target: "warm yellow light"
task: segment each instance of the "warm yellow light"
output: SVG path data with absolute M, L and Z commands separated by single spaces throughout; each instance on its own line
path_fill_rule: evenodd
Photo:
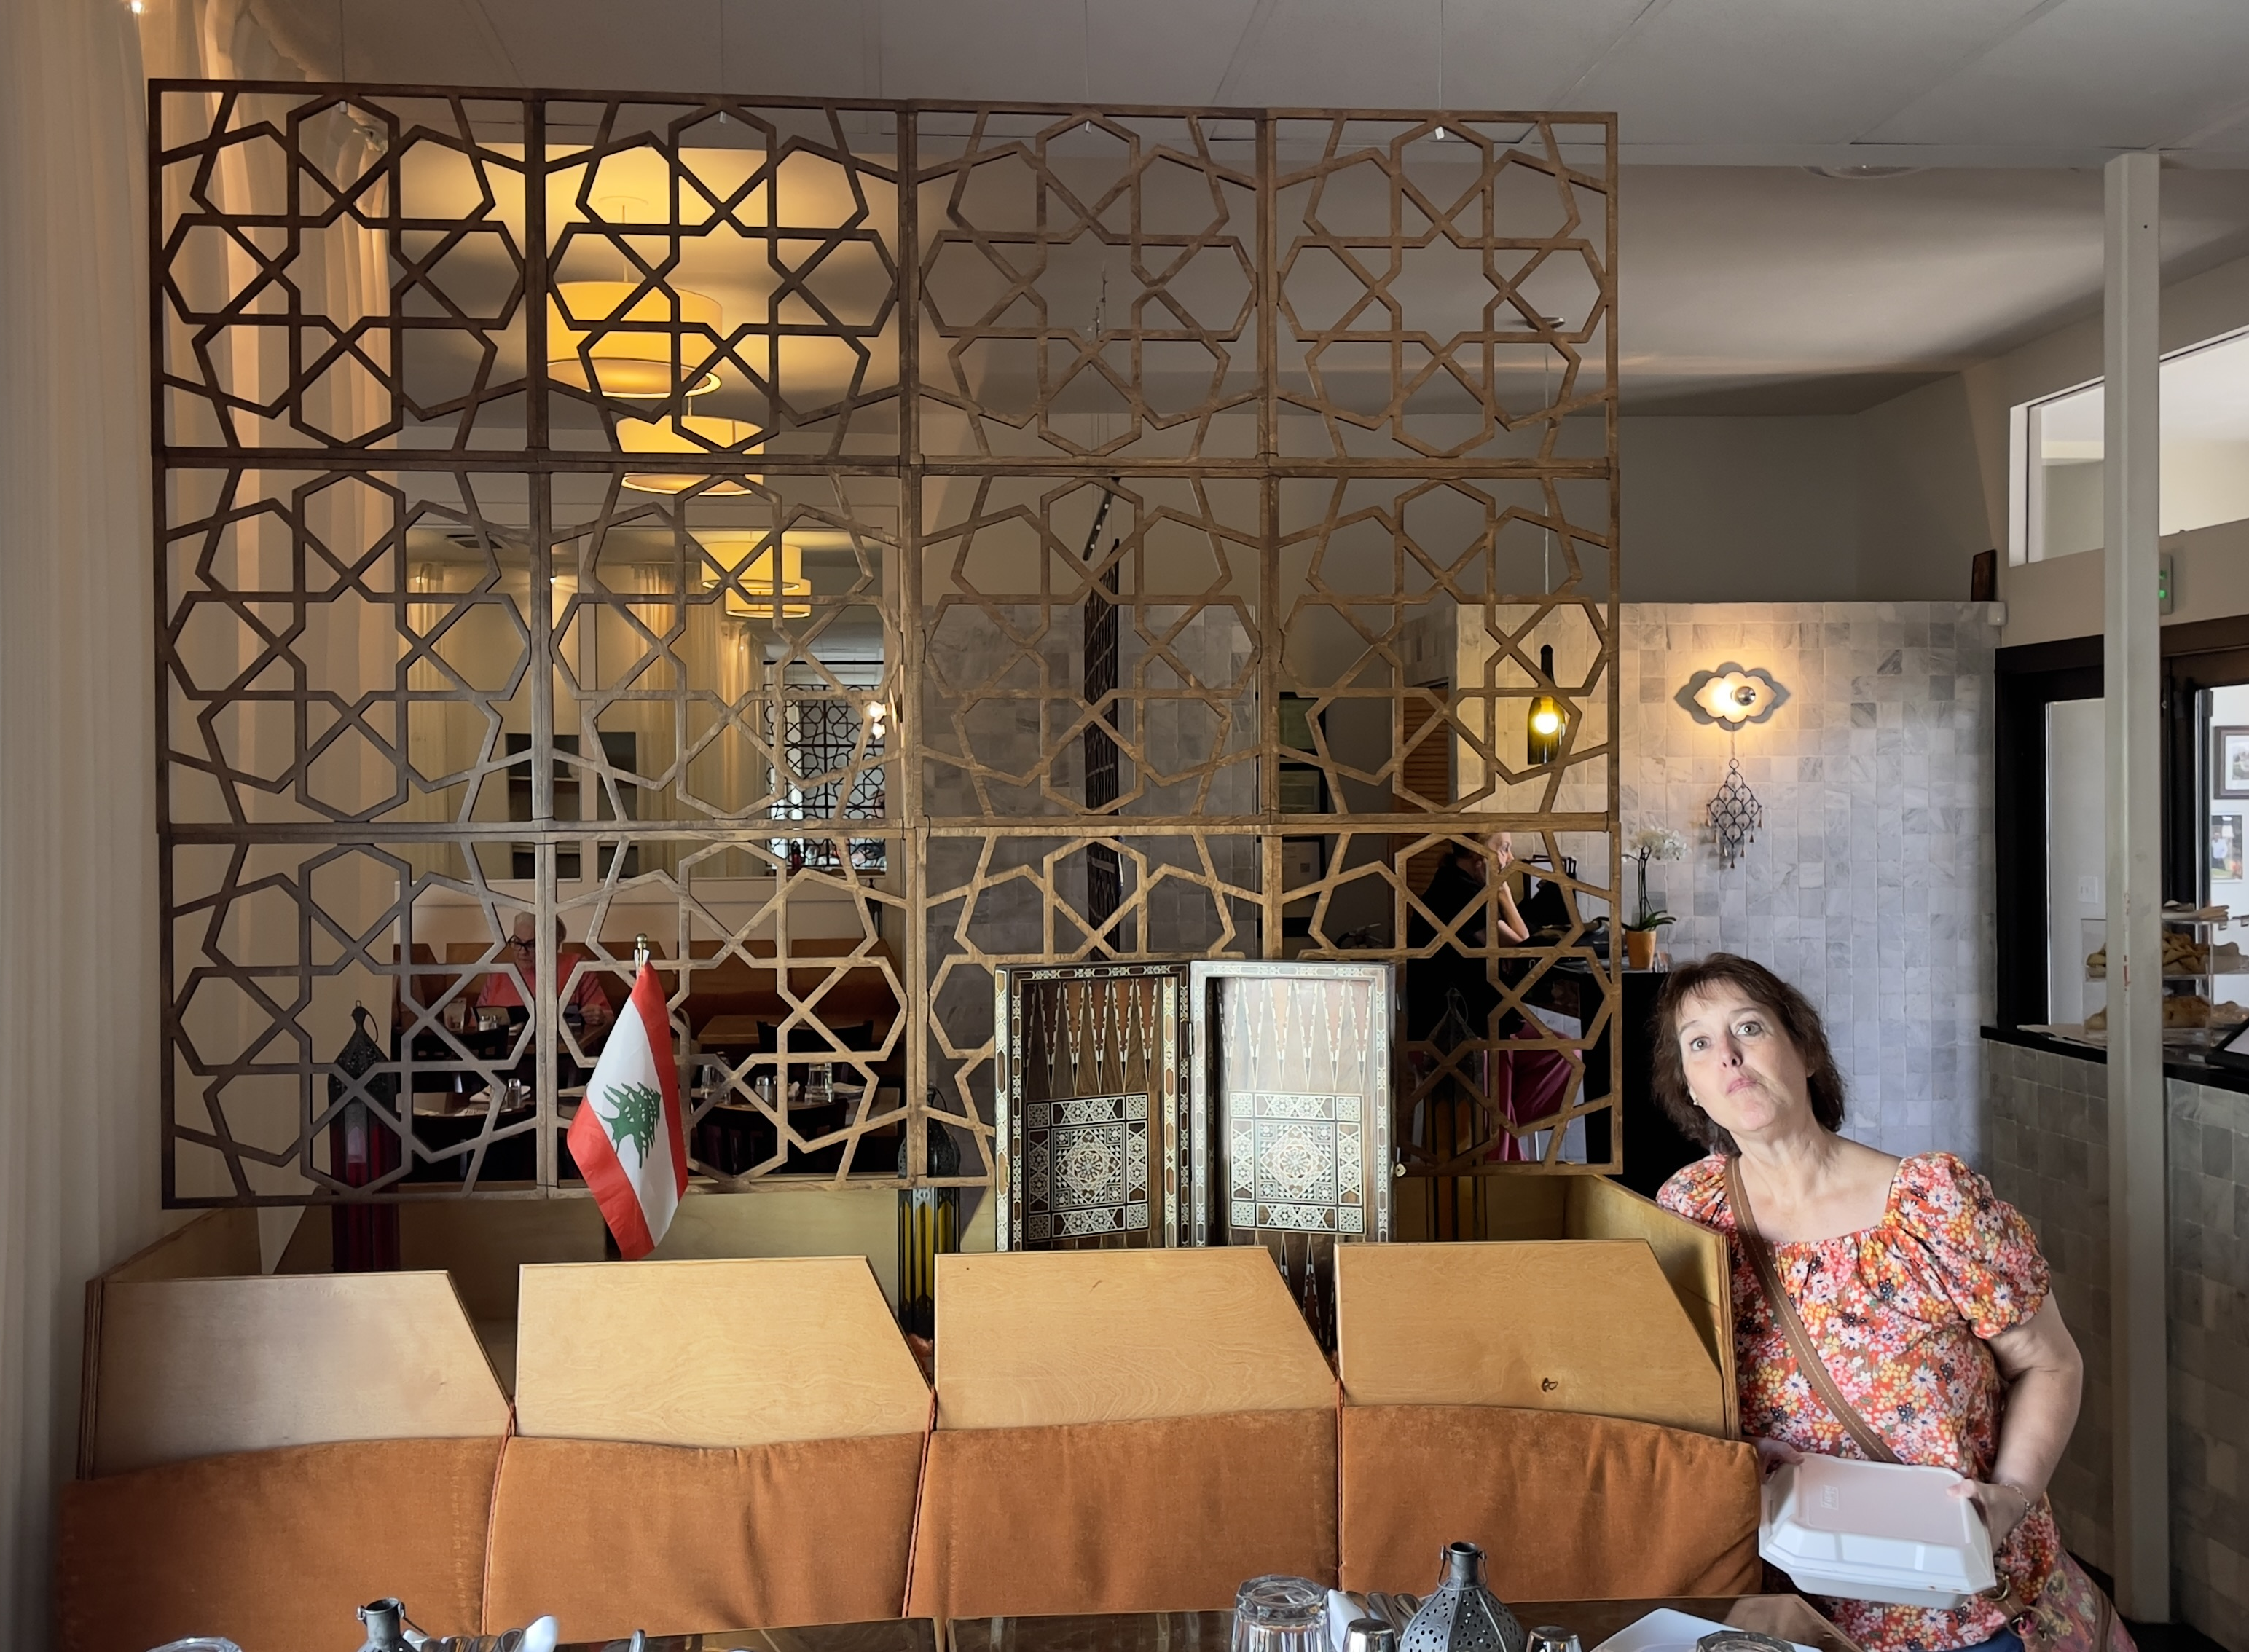
M 699 331 L 723 332 L 723 312 L 716 299 L 687 290 L 643 290 L 638 283 L 624 281 L 576 281 L 557 284 L 561 303 L 548 299 L 548 375 L 556 381 L 622 399 L 667 399 L 683 387 L 674 365 L 675 345 L 683 371 L 712 346 Z M 719 388 L 719 374 L 710 371 L 686 389 L 690 395 Z M 588 342 L 595 324 L 635 323 L 633 330 L 610 330 Z M 563 305 L 584 329 L 574 328 L 564 319 Z
M 811 604 L 784 600 L 776 605 L 771 598 L 808 598 L 812 593 L 811 583 L 802 576 L 801 547 L 785 541 L 781 548 L 779 590 L 775 590 L 773 548 L 767 536 L 745 536 L 742 541 L 719 539 L 718 535 L 703 535 L 705 550 L 734 576 L 736 586 L 726 587 L 722 604 L 729 618 L 772 620 L 777 605 L 782 618 L 804 618 L 812 613 Z M 705 589 L 716 587 L 721 583 L 719 575 L 705 572 Z M 741 547 L 748 543 L 760 543 L 762 548 L 745 554 Z M 730 551 L 741 559 L 729 561 Z
M 756 428 L 746 422 L 709 415 L 686 415 L 675 419 L 648 420 L 621 418 L 616 423 L 622 450 L 629 454 L 690 453 L 710 456 L 715 449 L 732 449 L 747 441 Z M 633 472 L 623 476 L 622 486 L 636 491 L 676 495 L 708 481 L 705 495 L 742 495 L 750 490 L 741 479 L 724 477 L 714 480 L 705 472 Z M 762 476 L 747 477 L 748 483 L 762 483 Z M 757 452 L 762 442 L 750 444 L 747 451 Z
M 1763 684 L 1754 676 L 1737 670 L 1712 676 L 1694 696 L 1696 703 L 1712 720 L 1736 725 L 1751 717 L 1764 707 L 1770 698 Z
M 1542 736 L 1552 736 L 1559 731 L 1562 721 L 1558 711 L 1548 706 L 1542 706 L 1534 711 L 1530 720 L 1532 731 Z

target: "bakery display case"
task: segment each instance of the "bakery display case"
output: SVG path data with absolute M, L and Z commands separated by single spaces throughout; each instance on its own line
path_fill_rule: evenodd
M 2249 929 L 2249 914 L 2238 922 L 2224 907 L 2167 908 L 2161 921 L 2163 1035 L 2166 1049 L 2182 1053 L 2199 1052 L 2225 1039 L 2249 1021 L 2249 959 L 2239 937 Z M 2054 1036 L 2105 1047 L 2108 1038 L 2108 956 L 2106 921 L 2085 918 L 2082 922 L 2085 1019 L 2080 1025 L 2056 1025 L 2046 1029 Z

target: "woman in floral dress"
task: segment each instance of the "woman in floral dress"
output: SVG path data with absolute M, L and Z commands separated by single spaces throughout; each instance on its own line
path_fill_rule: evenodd
M 1673 972 L 1658 1003 L 1655 1058 L 1658 1097 L 1683 1130 L 1713 1151 L 1669 1180 L 1658 1196 L 1666 1208 L 1729 1237 L 1742 1425 L 1771 1463 L 1808 1454 L 1863 1458 L 1869 1455 L 1799 1371 L 1764 1294 L 1728 1189 L 1730 1159 L 1737 1164 L 1743 1194 L 1809 1339 L 1843 1396 L 1900 1460 L 1954 1469 L 1991 1531 L 2004 1594 L 1947 1610 L 1838 1600 L 1821 1603 L 1837 1625 L 1871 1652 L 1945 1652 L 1967 1647 L 2017 1652 L 2025 1631 L 2040 1642 L 2054 1619 L 2026 1611 L 2031 1603 L 2091 1590 L 2067 1560 L 2044 1492 L 2077 1419 L 2082 1361 L 2050 1296 L 2048 1269 L 2025 1220 L 1960 1159 L 1942 1152 L 1898 1159 L 1840 1136 L 1844 1090 L 1816 1012 L 1800 993 L 1752 961 L 1719 953 Z M 2118 1625 L 2111 1647 L 2130 1646 Z

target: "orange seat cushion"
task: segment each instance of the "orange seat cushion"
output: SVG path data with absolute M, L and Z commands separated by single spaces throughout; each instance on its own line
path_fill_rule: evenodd
M 1342 1413 L 1341 1587 L 1420 1593 L 1433 1585 L 1446 1542 L 1472 1540 L 1487 1552 L 1490 1587 L 1503 1599 L 1561 1600 L 1720 1595 L 1757 1591 L 1763 1573 L 1756 1547 L 1760 1483 L 1754 1447 L 1648 1423 L 1565 1413 L 1476 1406 L 1345 1407 Z
M 1337 1572 L 1337 1454 L 1334 1412 L 1327 1409 L 935 1433 L 924 1479 L 907 1615 L 944 1617 L 1229 1609 L 1241 1581 L 1267 1573 L 1296 1573 L 1333 1586 Z
M 480 1620 L 488 1518 L 501 1443 L 497 1439 L 415 1439 L 319 1444 L 212 1457 L 64 1485 L 61 1498 L 56 1572 L 58 1637 L 64 1652 L 140 1652 L 188 1635 L 224 1635 L 250 1652 L 340 1652 L 364 1639 L 354 1609 L 371 1599 L 397 1595 L 417 1626 L 434 1635 L 473 1634 Z
M 727 1449 L 520 1437 L 508 1441 L 495 1498 L 484 1628 L 492 1633 L 553 1613 L 567 1641 L 621 1639 L 637 1628 L 657 1635 L 897 1618 L 903 1604 L 924 1436 L 920 1433 Z

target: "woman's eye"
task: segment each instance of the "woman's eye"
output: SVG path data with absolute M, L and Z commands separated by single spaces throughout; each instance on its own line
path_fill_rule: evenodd
M 1739 1025 L 1737 1030 L 1738 1035 L 1745 1038 L 1758 1036 L 1764 1032 L 1763 1024 L 1759 1021 L 1752 1018 L 1746 1019 Z
M 1698 1052 L 1708 1046 L 1708 1039 L 1700 1035 L 1688 1039 L 1688 1048 L 1690 1052 Z

